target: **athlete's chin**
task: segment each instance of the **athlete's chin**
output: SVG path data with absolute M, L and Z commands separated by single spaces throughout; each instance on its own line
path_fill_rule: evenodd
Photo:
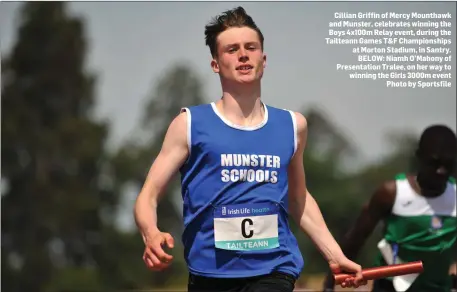
M 446 189 L 446 182 L 443 183 L 439 182 L 433 182 L 435 183 L 431 183 L 423 185 L 421 187 L 423 193 L 430 196 L 437 196 L 443 193 Z
M 259 81 L 261 78 L 261 77 L 253 75 L 244 75 L 240 76 L 237 76 L 236 81 L 241 84 L 253 84 L 259 82 Z
M 256 80 L 254 79 L 250 80 L 237 80 L 237 83 L 245 85 L 248 85 L 255 84 Z

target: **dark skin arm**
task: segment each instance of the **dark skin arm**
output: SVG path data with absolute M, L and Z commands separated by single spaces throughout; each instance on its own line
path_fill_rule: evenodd
M 341 243 L 341 247 L 344 253 L 349 259 L 354 260 L 377 225 L 381 221 L 391 214 L 392 208 L 394 204 L 396 193 L 396 186 L 395 181 L 389 181 L 382 184 L 373 194 L 368 203 L 364 206 L 355 223 L 353 226 L 345 236 Z M 324 288 L 328 291 L 333 291 L 334 287 L 333 274 L 328 274 L 324 283 Z

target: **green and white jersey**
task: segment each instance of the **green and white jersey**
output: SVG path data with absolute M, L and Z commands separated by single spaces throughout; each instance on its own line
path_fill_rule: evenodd
M 446 189 L 443 194 L 435 198 L 427 198 L 418 194 L 410 185 L 405 174 L 401 174 L 396 176 L 396 196 L 391 215 L 385 220 L 385 232 L 384 239 L 391 245 L 394 252 L 394 262 L 408 262 L 422 260 L 424 267 L 424 272 L 418 276 L 408 291 L 450 291 L 450 278 L 448 274 L 450 265 L 455 257 L 457 233 L 456 205 L 456 185 L 454 180 L 449 181 Z M 382 265 L 387 262 L 380 256 L 378 263 Z

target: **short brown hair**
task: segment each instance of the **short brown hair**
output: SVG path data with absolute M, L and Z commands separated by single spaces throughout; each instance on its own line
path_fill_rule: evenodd
M 217 16 L 212 19 L 205 27 L 205 38 L 206 44 L 210 49 L 211 54 L 214 58 L 217 54 L 217 36 L 224 31 L 230 28 L 235 27 L 248 27 L 256 31 L 259 37 L 261 44 L 262 50 L 264 45 L 264 38 L 262 33 L 253 20 L 252 17 L 247 14 L 243 7 L 238 7 L 233 9 L 228 10 Z

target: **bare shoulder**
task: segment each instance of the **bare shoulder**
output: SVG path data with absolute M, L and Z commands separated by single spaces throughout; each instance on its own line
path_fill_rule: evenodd
M 381 197 L 391 197 L 395 195 L 396 193 L 396 184 L 395 180 L 390 180 L 383 182 L 378 188 L 376 193 Z
M 396 181 L 394 180 L 388 180 L 381 184 L 379 188 L 384 194 L 387 194 L 392 195 L 396 193 Z
M 188 113 L 184 110 L 182 110 L 171 122 L 169 126 L 166 134 L 164 143 L 169 142 L 170 143 L 166 143 L 171 146 L 175 143 L 182 144 L 180 145 L 187 144 L 187 130 L 188 119 L 187 117 Z
M 304 116 L 304 115 L 298 112 L 294 112 L 295 117 L 297 126 L 297 132 L 299 132 L 299 133 L 307 130 L 307 120 Z
M 185 133 L 187 129 L 187 116 L 188 114 L 186 110 L 181 110 L 181 112 L 174 118 L 170 124 L 169 129 L 175 132 L 180 132 Z
M 297 134 L 298 144 L 300 151 L 303 151 L 305 147 L 307 140 L 307 136 L 308 130 L 307 121 L 303 114 L 302 114 L 298 112 L 293 112 L 293 113 L 295 117 L 296 128 Z
M 388 180 L 379 185 L 377 189 L 375 191 L 371 199 L 373 207 L 377 208 L 386 212 L 390 212 L 394 204 L 396 195 L 396 184 L 395 180 Z
M 173 119 L 172 124 L 175 124 L 173 125 L 180 128 L 184 127 L 185 129 L 187 125 L 187 114 L 188 116 L 187 110 L 183 109 L 184 110 L 181 110 L 179 114 Z

